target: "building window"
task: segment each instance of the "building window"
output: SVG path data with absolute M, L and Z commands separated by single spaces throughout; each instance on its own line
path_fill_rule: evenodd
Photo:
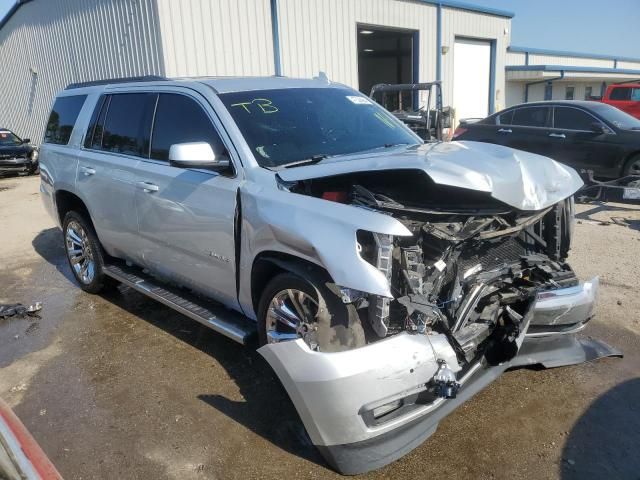
M 552 82 L 548 82 L 545 84 L 544 95 L 544 100 L 552 100 L 553 89 L 553 85 Z
M 567 86 L 566 88 L 565 97 L 566 100 L 574 100 L 575 87 L 571 86 Z
M 591 100 L 591 98 L 593 94 L 593 87 L 591 86 L 586 86 L 585 89 L 584 99 L 587 100 Z

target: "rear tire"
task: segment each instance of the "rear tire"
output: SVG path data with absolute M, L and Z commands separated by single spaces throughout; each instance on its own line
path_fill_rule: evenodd
M 81 289 L 89 293 L 96 294 L 117 283 L 103 273 L 105 254 L 92 225 L 83 215 L 75 211 L 69 211 L 65 216 L 63 222 L 63 235 L 66 255 L 71 270 Z
M 640 175 L 640 153 L 633 156 L 626 162 L 623 173 L 623 176 L 636 175 Z
M 312 350 L 318 350 L 324 352 L 334 352 L 348 350 L 360 347 L 366 344 L 364 331 L 355 306 L 350 304 L 344 304 L 339 296 L 331 289 L 336 286 L 326 276 L 315 272 L 305 273 L 305 278 L 297 274 L 287 272 L 275 276 L 267 285 L 262 294 L 258 310 L 258 328 L 260 344 L 274 343 L 302 338 Z M 283 321 L 276 320 L 284 317 Z

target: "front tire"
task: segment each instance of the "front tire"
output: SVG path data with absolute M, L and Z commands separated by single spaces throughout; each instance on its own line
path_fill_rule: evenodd
M 103 272 L 105 253 L 90 222 L 81 214 L 75 211 L 70 211 L 65 216 L 63 222 L 63 234 L 66 254 L 69 265 L 73 274 L 81 289 L 89 293 L 97 294 L 113 283 Z
M 276 275 L 267 285 L 261 297 L 258 310 L 258 327 L 260 344 L 275 343 L 302 338 L 312 350 L 327 352 L 343 351 L 364 346 L 366 342 L 363 328 L 355 306 L 351 304 L 344 304 L 335 291 L 335 285 L 324 275 L 310 272 L 303 277 L 289 272 Z

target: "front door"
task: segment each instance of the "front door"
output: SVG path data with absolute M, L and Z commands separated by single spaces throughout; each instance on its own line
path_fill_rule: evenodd
M 205 170 L 178 168 L 169 165 L 168 158 L 171 145 L 189 142 L 208 142 L 217 155 L 226 155 L 226 149 L 214 126 L 214 117 L 205 99 L 187 91 L 176 90 L 175 93 L 160 93 L 157 104 L 151 143 L 150 159 L 141 160 L 136 187 L 136 205 L 141 253 L 143 264 L 153 272 L 215 299 L 231 307 L 237 307 L 235 271 L 234 217 L 236 212 L 236 195 L 240 179 L 230 171 L 221 173 Z
M 542 155 L 549 156 L 548 143 L 548 127 L 551 108 L 546 106 L 524 106 L 512 110 L 513 113 L 511 117 L 505 120 L 505 124 L 500 126 L 498 130 L 498 135 L 502 135 L 506 140 L 502 144 L 514 148 Z
M 581 109 L 569 106 L 555 106 L 553 117 L 553 128 L 549 131 L 551 157 L 557 156 L 562 161 L 579 171 L 582 169 L 594 171 L 596 176 L 615 177 L 619 172 L 619 159 L 624 153 L 611 137 L 615 132 L 605 133 L 594 131 L 594 124 L 604 124 L 601 120 Z

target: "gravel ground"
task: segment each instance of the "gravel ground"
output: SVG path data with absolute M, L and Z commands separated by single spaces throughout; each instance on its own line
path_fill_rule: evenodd
M 12 406 L 66 479 L 122 478 L 187 479 L 222 478 L 337 478 L 308 442 L 294 408 L 268 368 L 252 348 L 243 348 L 133 291 L 126 291 L 98 297 L 82 293 L 74 284 L 64 256 L 61 235 L 43 209 L 38 193 L 39 178 L 0 179 L 0 220 L 3 232 L 0 253 L 0 302 L 44 303 L 41 319 L 0 320 L 0 396 Z M 506 374 L 443 421 L 435 435 L 403 459 L 362 478 L 422 478 L 597 479 L 610 478 L 639 480 L 640 464 L 636 446 L 640 444 L 640 300 L 639 296 L 640 206 L 591 204 L 578 206 L 579 218 L 570 262 L 582 279 L 600 275 L 601 294 L 596 317 L 584 332 L 625 351 L 625 359 L 607 359 L 577 366 L 550 370 L 518 369 Z

